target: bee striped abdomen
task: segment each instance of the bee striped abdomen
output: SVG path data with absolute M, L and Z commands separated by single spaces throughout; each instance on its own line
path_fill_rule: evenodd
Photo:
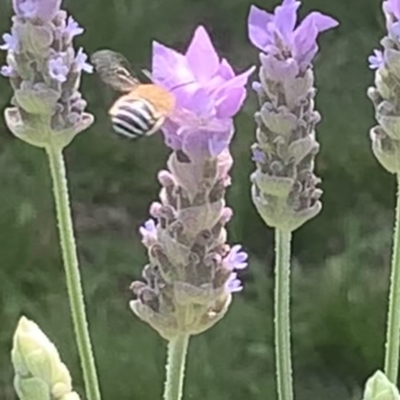
M 110 111 L 112 125 L 115 132 L 130 138 L 137 138 L 149 135 L 155 131 L 160 126 L 160 117 L 156 115 L 154 107 L 148 102 L 142 99 L 129 99 L 125 98 L 119 100 L 112 108 Z

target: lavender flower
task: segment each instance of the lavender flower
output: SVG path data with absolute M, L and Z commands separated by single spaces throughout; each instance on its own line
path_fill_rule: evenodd
M 224 204 L 225 189 L 231 183 L 228 173 L 232 165 L 229 147 L 234 131 L 232 118 L 239 110 L 246 96 L 245 84 L 253 68 L 237 76 L 226 60 L 220 60 L 204 27 L 198 27 L 185 55 L 156 42 L 153 46 L 153 80 L 175 93 L 177 104 L 176 111 L 166 123 L 163 129 L 166 143 L 172 150 L 168 163 L 168 170 L 161 171 L 158 177 L 161 184 L 160 201 L 151 206 L 150 213 L 154 219 L 149 220 L 140 230 L 150 261 L 142 273 L 147 283 L 135 282 L 131 286 L 138 299 L 131 302 L 131 309 L 142 319 L 147 322 L 165 338 L 170 339 L 179 334 L 199 334 L 214 325 L 226 312 L 231 300 L 231 293 L 241 290 L 242 285 L 236 271 L 244 269 L 247 265 L 247 255 L 238 245 L 231 247 L 226 243 L 227 235 L 225 227 L 234 212 Z
M 91 72 L 92 68 L 87 62 L 87 55 L 80 49 L 76 52 L 72 44 L 72 38 L 84 31 L 65 11 L 60 10 L 61 0 L 13 0 L 13 6 L 15 14 L 10 34 L 3 34 L 4 44 L 0 46 L 1 50 L 7 51 L 7 64 L 1 67 L 0 73 L 9 79 L 14 91 L 13 106 L 5 110 L 5 116 L 8 127 L 19 138 L 35 146 L 46 147 L 52 143 L 62 147 L 67 146 L 76 134 L 90 126 L 93 121 L 93 116 L 84 112 L 86 105 L 79 92 L 79 86 L 82 71 Z
M 311 63 L 318 51 L 317 38 L 319 33 L 338 25 L 337 21 L 318 12 L 311 13 L 296 27 L 298 9 L 301 2 L 293 0 L 285 0 L 275 10 L 273 15 L 254 6 L 250 9 L 248 24 L 250 41 L 261 50 L 260 82 L 255 82 L 253 86 L 259 97 L 260 109 L 255 115 L 257 126 L 257 142 L 252 146 L 253 158 L 257 167 L 251 178 L 253 184 L 252 189 L 253 202 L 261 216 L 269 226 L 292 232 L 317 214 L 321 208 L 320 198 L 322 191 L 315 186 L 321 181 L 313 174 L 314 159 L 319 149 L 315 136 L 315 126 L 320 120 L 320 114 L 314 110 L 315 89 L 313 85 L 314 80 Z
M 379 50 L 374 50 L 374 55 L 370 56 L 368 60 L 371 69 L 375 69 L 375 87 L 368 88 L 368 95 L 374 104 L 378 125 L 372 128 L 370 132 L 373 152 L 382 165 L 391 173 L 400 173 L 400 115 L 399 111 L 400 107 L 399 85 L 400 73 L 400 0 L 388 0 L 383 2 L 383 9 L 386 20 L 387 34 L 382 40 L 383 51 Z

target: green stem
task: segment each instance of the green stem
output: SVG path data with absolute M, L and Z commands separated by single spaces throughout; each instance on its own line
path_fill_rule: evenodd
M 400 315 L 400 176 L 397 176 L 397 182 L 398 186 L 394 236 L 390 284 L 389 303 L 387 321 L 386 352 L 385 353 L 385 374 L 392 383 L 397 384 L 398 375 L 399 355 Z
M 188 335 L 180 335 L 170 341 L 168 345 L 168 357 L 166 369 L 166 380 L 165 385 L 164 400 L 181 400 L 182 398 L 184 374 L 186 357 L 188 347 L 189 337 Z
M 275 277 L 275 345 L 277 382 L 278 400 L 293 400 L 291 353 L 290 328 L 290 263 L 291 241 L 291 232 L 276 229 L 275 234 L 275 250 L 276 254 Z
M 56 207 L 60 240 L 66 276 L 67 286 L 76 339 L 83 371 L 86 392 L 88 400 L 100 400 L 100 395 L 99 386 L 89 333 L 82 288 L 73 228 L 68 192 L 66 170 L 61 148 L 49 146 L 46 150 L 48 155 L 53 185 L 53 189 Z

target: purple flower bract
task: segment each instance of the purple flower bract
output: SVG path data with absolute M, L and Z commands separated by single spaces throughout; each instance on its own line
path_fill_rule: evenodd
M 13 6 L 15 14 L 20 17 L 30 19 L 39 19 L 44 22 L 50 21 L 56 15 L 60 8 L 62 0 L 13 0 Z
M 305 70 L 311 63 L 318 50 L 317 39 L 319 33 L 337 26 L 338 22 L 334 19 L 319 12 L 311 12 L 296 28 L 297 18 L 297 11 L 301 3 L 294 0 L 284 0 L 280 6 L 276 7 L 274 14 L 269 13 L 255 6 L 251 6 L 248 21 L 250 41 L 258 48 L 265 53 L 276 57 L 284 64 L 291 60 L 297 64 L 298 72 Z
M 233 134 L 233 127 L 232 118 L 239 110 L 243 103 L 246 96 L 245 86 L 250 75 L 254 70 L 253 66 L 237 76 L 226 59 L 220 59 L 204 27 L 200 26 L 196 30 L 185 54 L 180 53 L 157 42 L 153 43 L 152 77 L 155 82 L 172 92 L 176 99 L 177 111 L 165 125 L 163 130 L 165 135 L 167 145 L 175 150 L 181 149 L 190 157 L 208 154 L 215 157 L 228 146 Z

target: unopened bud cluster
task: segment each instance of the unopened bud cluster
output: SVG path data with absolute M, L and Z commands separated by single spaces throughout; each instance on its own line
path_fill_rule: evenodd
M 12 106 L 4 111 L 7 124 L 12 133 L 21 139 L 35 146 L 45 147 L 51 143 L 64 148 L 76 134 L 90 126 L 93 121 L 92 115 L 84 112 L 86 104 L 79 91 L 80 79 L 82 71 L 91 72 L 91 67 L 86 61 L 87 57 L 81 48 L 76 52 L 72 43 L 75 36 L 81 34 L 83 30 L 66 12 L 60 9 L 60 2 L 55 0 L 45 2 L 13 0 L 15 14 L 10 34 L 3 34 L 4 43 L 0 49 L 7 51 L 7 65 L 1 66 L 1 74 L 9 79 L 14 91 Z
M 39 328 L 38 325 L 24 317 L 22 317 L 19 322 L 14 336 L 12 354 L 12 360 L 15 372 L 14 384 L 17 394 L 21 400 L 80 400 L 79 395 L 72 390 L 71 376 L 66 366 L 60 359 L 59 353 L 54 345 Z
M 282 79 L 270 73 L 273 66 L 272 56 L 260 55 L 264 65 L 260 70 L 260 83 L 256 83 L 254 87 L 259 97 L 260 109 L 255 115 L 257 126 L 257 141 L 252 147 L 253 156 L 257 169 L 251 176 L 253 201 L 258 211 L 266 223 L 271 227 L 291 231 L 295 230 L 319 212 L 321 208 L 320 198 L 322 191 L 316 187 L 320 180 L 314 175 L 314 160 L 319 149 L 319 145 L 315 137 L 315 125 L 320 121 L 320 114 L 314 110 L 314 101 L 313 74 L 310 68 L 303 73 L 296 76 L 285 75 Z
M 231 247 L 226 242 L 227 236 L 225 225 L 232 217 L 232 209 L 225 207 L 225 188 L 229 182 L 228 171 L 232 164 L 232 159 L 227 148 L 216 157 L 200 157 L 196 159 L 190 159 L 180 150 L 171 154 L 168 164 L 169 171 L 160 171 L 159 178 L 162 188 L 160 195 L 160 202 L 152 205 L 150 212 L 154 219 L 149 220 L 141 230 L 143 242 L 148 249 L 150 262 L 144 269 L 143 276 L 146 283 L 138 281 L 132 284 L 132 289 L 138 298 L 130 303 L 133 310 L 141 319 L 147 322 L 165 338 L 170 339 L 180 334 L 198 334 L 211 327 L 224 316 L 231 301 L 231 293 L 242 288 L 235 271 L 246 267 L 247 254 L 241 251 L 240 246 Z
M 399 33 L 400 16 L 398 10 L 392 7 L 392 2 L 386 1 L 383 5 L 388 31 L 387 36 L 382 39 L 381 43 L 383 47 L 383 51 L 375 50 L 375 54 L 369 58 L 370 66 L 372 69 L 376 69 L 375 78 L 375 87 L 368 88 L 368 95 L 374 105 L 375 111 L 375 115 L 378 125 L 372 128 L 370 132 L 370 136 L 372 143 L 372 148 L 376 157 L 385 169 L 392 173 L 400 174 L 400 60 L 400 38 Z

